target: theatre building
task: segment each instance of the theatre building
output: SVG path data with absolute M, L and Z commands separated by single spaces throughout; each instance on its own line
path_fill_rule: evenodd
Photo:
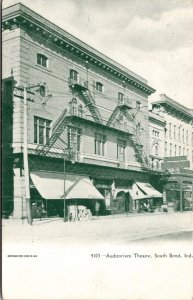
M 4 160 L 10 161 L 10 167 L 4 175 L 4 206 L 13 201 L 13 217 L 17 218 L 26 217 L 26 203 L 23 154 L 24 141 L 24 86 L 27 86 L 27 114 L 28 152 L 30 183 L 30 192 L 31 204 L 40 201 L 49 215 L 62 214 L 64 193 L 66 197 L 66 204 L 75 203 L 87 205 L 93 212 L 96 201 L 100 202 L 101 214 L 107 211 L 122 212 L 129 212 L 138 211 L 140 204 L 143 199 L 147 202 L 152 198 L 161 199 L 163 195 L 151 185 L 152 172 L 149 167 L 149 159 L 148 96 L 155 92 L 145 79 L 134 73 L 76 38 L 33 11 L 21 4 L 16 4 L 3 10 L 3 81 L 4 85 L 3 92 L 4 109 L 9 115 L 9 123 L 4 126 L 11 131 L 11 142 L 4 133 L 4 145 L 9 145 L 9 151 L 3 151 Z

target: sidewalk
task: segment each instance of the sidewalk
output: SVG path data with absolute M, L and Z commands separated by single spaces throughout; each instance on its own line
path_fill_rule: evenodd
M 134 240 L 158 235 L 171 233 L 180 231 L 193 230 L 193 212 L 186 212 L 178 213 L 157 213 L 149 214 L 151 213 L 122 215 L 107 216 L 93 217 L 91 221 L 79 222 L 63 222 L 63 218 L 50 218 L 39 220 L 35 219 L 32 226 L 27 223 L 27 220 L 18 220 L 10 219 L 2 221 L 3 228 L 2 233 L 4 242 L 22 242 L 26 241 L 31 242 L 52 242 L 50 241 L 74 244 L 81 243 L 107 243 L 123 243 Z

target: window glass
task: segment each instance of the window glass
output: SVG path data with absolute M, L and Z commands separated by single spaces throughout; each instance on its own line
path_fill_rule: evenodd
M 48 66 L 48 59 L 45 55 L 38 53 L 37 56 L 37 64 L 47 68 Z
M 34 116 L 34 143 L 41 144 L 45 144 L 49 143 L 50 133 L 50 125 L 51 121 L 49 120 Z

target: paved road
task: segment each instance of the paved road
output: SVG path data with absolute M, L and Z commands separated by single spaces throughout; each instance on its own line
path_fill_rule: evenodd
M 145 238 L 140 239 L 135 241 L 136 245 L 138 243 L 142 244 L 141 243 L 148 245 L 146 244 L 152 244 L 150 245 L 157 243 L 170 241 L 179 242 L 193 242 L 193 231 L 183 231 L 181 232 L 173 233 L 161 235 Z M 133 244 L 133 241 L 129 241 L 132 242 Z

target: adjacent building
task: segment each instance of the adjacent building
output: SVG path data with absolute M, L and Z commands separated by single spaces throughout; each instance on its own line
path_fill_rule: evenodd
M 3 33 L 2 39 L 3 45 L 3 87 L 4 111 L 9 110 L 9 121 L 6 125 L 9 132 L 9 137 L 5 134 L 3 143 L 9 147 L 8 151 L 3 151 L 4 160 L 9 160 L 10 168 L 4 174 L 4 184 L 7 188 L 4 194 L 4 203 L 8 204 L 12 201 L 14 217 L 26 217 L 25 189 L 23 159 L 24 137 L 24 95 L 23 88 L 27 85 L 28 133 L 28 153 L 30 177 L 30 194 L 32 202 L 41 201 L 46 209 L 51 214 L 60 214 L 64 209 L 62 200 L 65 194 L 67 203 L 83 203 L 93 209 L 96 200 L 101 200 L 101 209 L 110 209 L 116 211 L 138 211 L 143 199 L 155 198 L 159 199 L 163 196 L 151 186 L 150 182 L 153 174 L 149 164 L 150 147 L 149 143 L 148 96 L 155 92 L 145 79 L 134 73 L 63 30 L 28 8 L 19 3 L 3 10 L 3 19 L 2 23 Z M 65 177 L 65 193 L 64 190 L 64 175 Z
M 152 110 L 149 115 L 150 125 L 150 137 L 156 135 L 156 141 L 154 141 L 150 138 L 151 143 L 156 145 L 156 150 L 159 157 L 159 142 L 160 143 L 162 151 L 161 155 L 163 160 L 162 168 L 171 174 L 164 186 L 164 197 L 167 201 L 170 207 L 176 210 L 187 210 L 192 209 L 192 202 L 193 172 L 193 117 L 192 110 L 170 98 L 164 94 L 160 95 L 160 100 L 152 103 Z M 157 161 L 160 158 L 155 159 L 153 147 L 151 147 L 151 157 Z M 155 123 L 160 125 L 156 128 L 154 125 Z

